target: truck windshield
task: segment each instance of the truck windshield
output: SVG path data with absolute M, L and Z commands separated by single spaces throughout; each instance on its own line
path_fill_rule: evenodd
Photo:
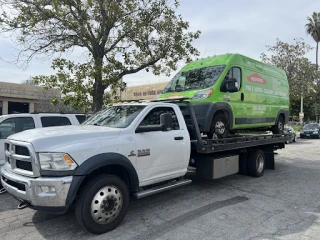
M 172 92 L 179 92 L 183 91 L 196 90 L 208 88 L 214 85 L 223 71 L 225 67 L 226 66 L 209 66 L 211 67 L 207 67 L 181 72 L 180 72 L 173 77 L 173 78 L 164 89 L 163 93 Z
M 124 105 L 122 106 L 113 106 L 106 108 L 95 114 L 88 119 L 84 122 L 83 121 L 82 125 L 92 125 L 109 127 L 118 128 L 125 128 L 129 126 L 138 115 L 145 107 L 146 106 L 140 105 Z

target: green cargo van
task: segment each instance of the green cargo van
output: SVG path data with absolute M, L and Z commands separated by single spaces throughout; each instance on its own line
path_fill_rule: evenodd
M 282 70 L 239 54 L 227 54 L 201 59 L 190 63 L 183 67 L 173 78 L 168 84 L 159 96 L 160 99 L 166 98 L 189 97 L 194 106 L 196 116 L 198 120 L 200 131 L 207 134 L 209 138 L 216 136 L 220 138 L 226 137 L 232 132 L 242 129 L 272 129 L 273 133 L 282 133 L 285 125 L 289 119 L 289 94 L 288 81 L 285 72 Z

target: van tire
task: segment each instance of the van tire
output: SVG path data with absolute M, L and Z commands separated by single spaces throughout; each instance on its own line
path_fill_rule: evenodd
M 128 189 L 123 180 L 114 175 L 101 174 L 87 182 L 80 194 L 75 207 L 75 214 L 78 221 L 82 226 L 90 232 L 96 234 L 101 234 L 113 230 L 120 224 L 127 212 L 130 197 Z
M 264 152 L 261 150 L 253 150 L 249 152 L 247 160 L 247 166 L 248 174 L 251 176 L 255 177 L 259 177 L 263 176 L 265 168 L 266 161 Z
M 223 138 L 228 137 L 230 129 L 229 131 L 228 121 L 224 114 L 222 113 L 217 113 L 213 118 L 210 129 L 209 133 L 207 133 L 208 138 L 211 139 L 212 139 L 214 134 L 219 138 Z
M 284 132 L 284 128 L 285 122 L 284 117 L 281 115 L 280 115 L 277 120 L 275 125 L 272 128 L 273 135 L 274 134 L 282 134 Z

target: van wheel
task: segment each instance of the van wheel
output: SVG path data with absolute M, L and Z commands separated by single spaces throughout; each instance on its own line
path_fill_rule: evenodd
M 100 175 L 88 182 L 87 182 L 76 203 L 75 210 L 75 214 L 78 221 L 82 226 L 90 232 L 96 234 L 101 234 L 115 229 L 122 221 L 127 211 L 129 202 L 129 192 L 126 185 L 119 177 L 112 175 Z
M 280 115 L 276 123 L 277 124 L 273 126 L 272 129 L 273 134 L 282 134 L 284 131 L 284 127 L 285 121 L 283 116 L 281 115 Z
M 212 121 L 210 130 L 208 134 L 207 135 L 209 139 L 212 139 L 214 134 L 219 138 L 223 138 L 227 137 L 229 133 L 228 122 L 224 114 L 220 113 L 215 115 Z
M 265 156 L 263 151 L 261 150 L 253 150 L 248 154 L 247 163 L 248 169 L 248 174 L 251 176 L 256 177 L 260 177 L 264 174 L 265 166 Z

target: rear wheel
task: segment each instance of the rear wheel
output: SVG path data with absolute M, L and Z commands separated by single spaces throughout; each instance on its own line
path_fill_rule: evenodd
M 224 138 L 228 136 L 229 134 L 228 120 L 227 119 L 223 113 L 219 113 L 215 115 L 212 121 L 210 130 L 208 134 L 207 133 L 208 138 L 212 139 L 215 134 L 218 138 Z
M 101 175 L 87 182 L 76 203 L 75 212 L 76 217 L 80 224 L 90 232 L 96 234 L 101 234 L 114 229 L 120 224 L 126 214 L 129 202 L 129 192 L 126 185 L 119 177 L 112 175 Z
M 248 174 L 251 176 L 256 177 L 260 177 L 264 174 L 265 166 L 265 155 L 263 151 L 261 150 L 252 150 L 248 155 L 247 162 L 248 170 Z
M 280 115 L 277 120 L 276 123 L 277 124 L 273 126 L 272 129 L 273 134 L 282 134 L 284 131 L 284 127 L 285 121 L 283 115 Z

